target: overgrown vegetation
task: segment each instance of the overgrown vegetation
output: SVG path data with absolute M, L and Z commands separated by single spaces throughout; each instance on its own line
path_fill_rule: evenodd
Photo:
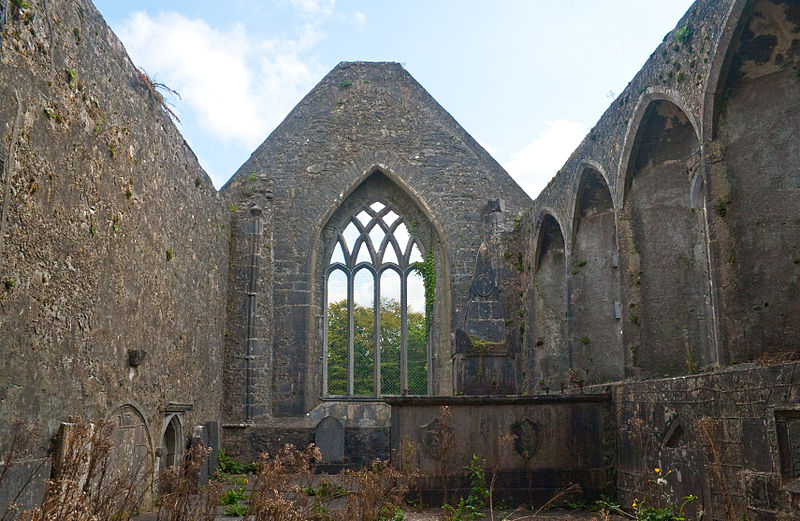
M 162 93 L 162 91 L 167 94 L 181 99 L 180 94 L 176 91 L 163 83 L 152 80 L 146 72 L 142 69 L 137 67 L 138 78 L 145 86 L 164 112 L 172 119 L 177 122 L 181 121 L 175 112 L 174 112 Z
M 431 245 L 428 250 L 425 260 L 413 263 L 412 268 L 422 276 L 425 293 L 425 302 L 426 306 L 425 321 L 425 327 L 426 339 L 429 333 L 433 314 L 435 291 L 437 276 L 433 248 Z M 412 235 L 414 235 L 416 226 L 412 226 Z

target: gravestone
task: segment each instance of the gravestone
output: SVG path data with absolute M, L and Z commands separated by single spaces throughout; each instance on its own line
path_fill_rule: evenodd
M 338 462 L 344 459 L 345 432 L 344 425 L 337 419 L 329 415 L 317 424 L 315 436 L 315 444 L 322 453 L 323 463 L 327 463 Z

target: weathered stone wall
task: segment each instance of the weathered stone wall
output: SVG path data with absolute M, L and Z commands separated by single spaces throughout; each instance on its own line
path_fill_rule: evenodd
M 527 503 L 543 504 L 572 482 L 578 484 L 588 500 L 613 493 L 613 469 L 615 457 L 614 422 L 612 407 L 608 395 L 559 395 L 524 397 L 508 397 L 386 398 L 392 407 L 391 441 L 392 460 L 395 465 L 407 465 L 421 474 L 416 483 L 424 502 L 434 504 L 444 500 L 467 496 L 469 492 L 469 473 L 465 468 L 475 456 L 485 470 L 493 475 L 495 501 L 503 500 L 515 505 Z
M 25 9 L 5 0 L 0 3 L 4 20 L 0 58 L 0 164 L 2 168 L 0 238 L 0 451 L 5 450 L 13 418 L 42 424 L 42 439 L 36 440 L 34 457 L 44 456 L 61 422 L 72 416 L 88 419 L 117 419 L 135 434 L 131 455 L 144 453 L 152 459 L 170 415 L 180 416 L 183 443 L 196 425 L 218 421 L 220 411 L 223 322 L 227 268 L 228 210 L 169 117 L 130 61 L 121 44 L 89 1 L 31 0 Z
M 480 245 L 486 244 L 487 256 L 497 273 L 493 284 L 504 289 L 512 278 L 503 254 L 515 220 L 531 201 L 501 167 L 462 129 L 398 63 L 341 63 L 312 90 L 221 190 L 233 206 L 232 264 L 226 354 L 230 375 L 225 410 L 231 425 L 248 419 L 266 425 L 272 417 L 300 417 L 320 406 L 322 387 L 323 273 L 328 261 L 325 247 L 341 217 L 336 210 L 375 197 L 404 211 L 425 251 L 432 249 L 437 273 L 432 334 L 434 394 L 452 394 L 452 330 L 465 327 Z M 251 271 L 249 235 L 254 219 L 265 229 L 257 249 L 258 271 Z M 500 343 L 506 352 L 519 350 L 516 333 Z M 499 311 L 503 301 L 518 298 L 515 291 L 500 291 L 496 306 Z M 256 303 L 248 326 L 242 318 L 247 301 Z M 249 419 L 244 406 L 249 392 L 253 403 Z M 307 429 L 314 429 L 316 422 L 303 420 Z M 504 325 L 504 316 L 491 317 Z M 250 211 L 256 205 L 258 217 Z
M 689 509 L 693 517 L 702 509 L 706 513 L 704 519 L 720 520 L 743 519 L 775 519 L 782 511 L 785 519 L 793 519 L 800 511 L 798 501 L 799 487 L 793 472 L 798 471 L 800 411 L 800 365 L 796 362 L 772 367 L 746 365 L 711 374 L 629 383 L 615 386 L 613 391 L 618 429 L 617 486 L 619 503 L 628 505 L 636 498 L 660 498 L 664 492 L 677 500 L 691 493 L 699 498 Z M 667 485 L 657 486 L 655 467 L 667 476 Z
M 695 3 L 610 107 L 536 201 L 522 222 L 519 249 L 533 269 L 523 274 L 526 333 L 522 355 L 528 389 L 535 389 L 540 378 L 547 382 L 567 379 L 601 383 L 627 376 L 653 377 L 692 373 L 700 368 L 758 359 L 791 357 L 798 351 L 798 292 L 800 200 L 796 195 L 800 178 L 797 119 L 800 30 L 796 3 L 777 1 L 699 1 Z M 553 271 L 547 245 L 552 244 L 553 222 L 563 237 L 566 269 Z M 542 365 L 566 345 L 571 372 Z M 562 304 L 548 302 L 554 283 L 568 299 L 563 317 L 558 313 Z M 613 218 L 599 219 L 597 200 L 612 202 Z M 602 250 L 589 255 L 586 245 L 602 244 Z M 591 195 L 581 188 L 590 181 L 597 187 Z M 560 328 L 567 330 L 563 337 L 552 333 Z

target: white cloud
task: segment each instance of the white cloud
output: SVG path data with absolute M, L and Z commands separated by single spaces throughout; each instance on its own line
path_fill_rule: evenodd
M 288 0 L 294 9 L 304 18 L 324 18 L 332 15 L 335 8 L 335 0 Z
M 366 26 L 367 20 L 367 16 L 360 12 L 355 12 L 353 16 L 353 20 L 357 26 L 361 29 L 362 29 Z
M 232 142 L 252 149 L 260 143 L 309 89 L 318 76 L 300 57 L 300 53 L 312 47 L 323 37 L 314 25 L 308 23 L 296 40 L 280 40 L 260 39 L 249 35 L 243 26 L 235 25 L 223 30 L 212 28 L 203 20 L 191 19 L 174 12 L 161 13 L 154 17 L 139 11 L 125 21 L 118 32 L 134 62 L 142 67 L 157 81 L 163 82 L 180 93 L 182 101 L 178 106 L 194 113 L 198 122 L 208 134 L 224 142 Z
M 533 138 L 527 146 L 513 154 L 510 160 L 503 162 L 503 165 L 510 174 L 531 197 L 535 198 L 563 165 L 589 130 L 586 126 L 576 122 L 566 120 L 546 121 L 547 128 L 538 136 Z

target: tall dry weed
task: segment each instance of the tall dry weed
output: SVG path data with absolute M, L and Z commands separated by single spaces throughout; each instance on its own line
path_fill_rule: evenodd
M 197 445 L 193 445 L 184 455 L 181 466 L 169 466 L 161 473 L 160 480 L 161 494 L 158 510 L 157 521 L 211 521 L 215 519 L 218 503 L 223 491 L 223 486 L 221 482 L 214 480 L 209 481 L 206 485 L 198 489 L 198 485 L 201 466 L 208 460 L 212 449 Z

